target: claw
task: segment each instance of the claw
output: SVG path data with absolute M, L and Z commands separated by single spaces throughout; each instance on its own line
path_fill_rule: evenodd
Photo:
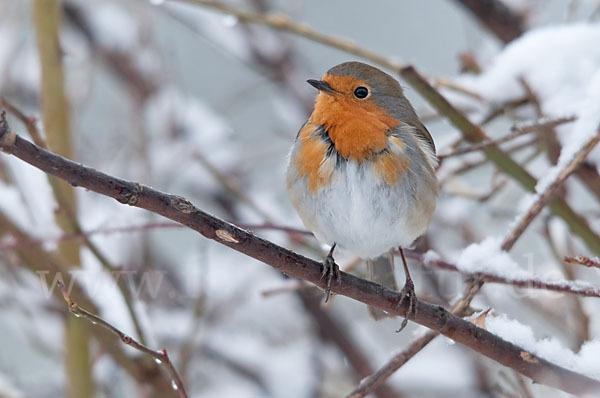
M 330 296 L 331 288 L 331 283 L 334 278 L 339 282 L 340 280 L 340 273 L 339 268 L 335 261 L 333 257 L 333 252 L 336 245 L 334 244 L 331 249 L 328 255 L 325 259 L 323 263 L 323 269 L 320 280 L 327 277 L 327 284 L 325 290 L 325 303 L 327 303 Z
M 401 296 L 397 303 L 396 308 L 397 310 L 406 301 L 408 302 L 408 306 L 404 314 L 404 318 L 400 327 L 396 332 L 399 333 L 408 325 L 408 319 L 412 314 L 412 318 L 415 319 L 417 314 L 417 310 L 416 303 L 417 303 L 414 285 L 411 279 L 408 279 L 405 284 L 401 292 Z

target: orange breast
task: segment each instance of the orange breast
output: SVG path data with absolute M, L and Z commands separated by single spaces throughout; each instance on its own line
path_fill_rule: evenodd
M 398 120 L 388 114 L 384 108 L 380 107 L 370 99 L 361 100 L 354 98 L 351 94 L 356 86 L 362 82 L 350 76 L 325 75 L 323 79 L 343 94 L 335 94 L 319 93 L 316 100 L 315 109 L 310 118 L 310 122 L 324 126 L 335 146 L 336 151 L 344 158 L 360 161 L 364 160 L 368 157 L 385 149 L 387 144 L 387 135 L 389 131 L 400 124 Z
M 334 170 L 322 167 L 327 157 L 327 153 L 328 145 L 317 135 L 312 134 L 319 126 L 308 122 L 300 131 L 298 137 L 300 145 L 294 160 L 297 171 L 300 178 L 307 177 L 308 190 L 313 194 L 317 194 L 318 190 L 328 183 Z

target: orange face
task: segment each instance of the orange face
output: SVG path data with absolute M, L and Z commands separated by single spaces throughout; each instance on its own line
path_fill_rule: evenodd
M 380 152 L 386 148 L 388 132 L 401 123 L 387 113 L 385 109 L 377 105 L 371 97 L 371 88 L 368 83 L 350 76 L 345 76 L 326 74 L 322 80 L 331 86 L 335 93 L 319 92 L 316 99 L 315 108 L 310 118 L 311 123 L 324 126 L 335 146 L 336 151 L 344 158 L 362 161 L 372 155 Z M 364 98 L 357 98 L 354 93 L 358 87 L 366 87 L 370 93 Z

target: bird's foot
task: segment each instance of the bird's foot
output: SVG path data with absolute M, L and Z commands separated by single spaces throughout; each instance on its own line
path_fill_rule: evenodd
M 407 326 L 409 317 L 416 318 L 417 310 L 417 299 L 413 283 L 411 279 L 408 279 L 405 284 L 401 291 L 401 296 L 396 305 L 396 310 L 406 302 L 408 305 L 406 310 L 404 314 L 404 318 L 400 327 L 396 332 L 399 333 Z
M 321 279 L 327 278 L 327 284 L 325 290 L 325 302 L 327 302 L 329 298 L 331 290 L 331 284 L 334 277 L 339 283 L 340 277 L 340 273 L 338 265 L 336 264 L 331 252 L 330 252 L 323 262 L 323 269 Z

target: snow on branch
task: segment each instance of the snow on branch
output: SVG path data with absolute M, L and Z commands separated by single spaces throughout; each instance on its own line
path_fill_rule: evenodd
M 487 267 L 478 265 L 477 269 L 471 269 L 439 259 L 433 252 L 422 254 L 411 252 L 406 252 L 407 256 L 428 266 L 449 271 L 458 272 L 465 276 L 480 279 L 486 282 L 510 285 L 522 288 L 547 290 L 578 295 L 586 297 L 600 297 L 600 288 L 583 281 L 557 280 L 548 280 L 530 275 L 511 261 L 509 264 L 515 264 L 510 269 L 502 268 L 502 266 L 493 268 L 491 273 Z

